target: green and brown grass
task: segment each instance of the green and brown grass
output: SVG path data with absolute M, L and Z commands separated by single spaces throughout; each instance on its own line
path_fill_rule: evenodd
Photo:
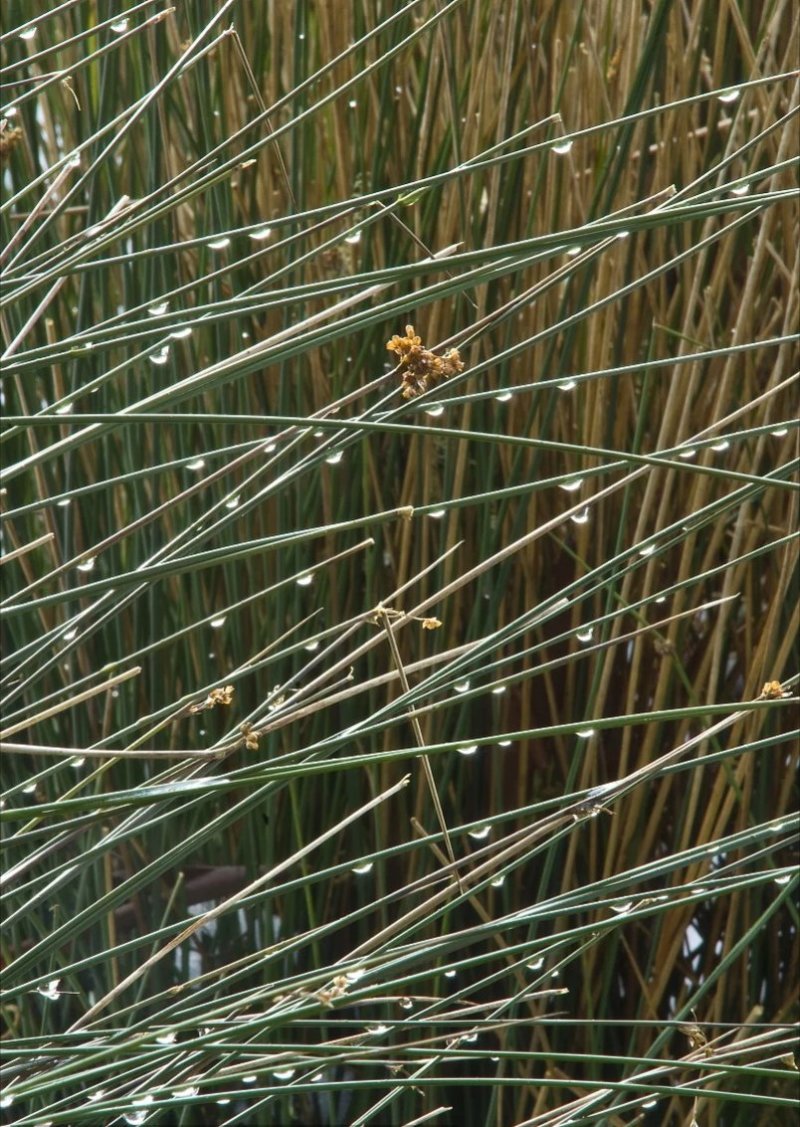
M 458 1125 L 663 1124 L 733 1127 L 788 1123 L 797 1093 L 798 948 L 797 857 L 798 13 L 789 0 L 676 3 L 321 0 L 38 4 L 7 0 L 3 10 L 2 515 L 3 1121 L 21 1123 Z

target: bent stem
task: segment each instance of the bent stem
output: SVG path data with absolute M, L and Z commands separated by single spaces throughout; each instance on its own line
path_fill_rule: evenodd
M 423 751 L 420 757 L 438 821 L 442 831 L 447 852 L 460 891 L 463 891 L 461 879 L 456 867 L 456 861 L 449 833 L 444 816 L 429 758 Z M 377 610 L 377 617 L 384 627 L 403 690 L 406 694 L 411 690 L 386 608 L 379 606 Z M 426 748 L 419 721 L 412 710 L 408 715 L 417 745 L 421 749 Z

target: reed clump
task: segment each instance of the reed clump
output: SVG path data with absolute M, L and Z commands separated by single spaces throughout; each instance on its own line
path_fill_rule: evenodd
M 797 30 L 790 4 L 504 5 L 485 0 L 401 5 L 207 3 L 110 10 L 92 0 L 45 9 L 7 0 L 0 46 L 3 74 L 0 326 L 4 335 L 1 528 L 4 1116 L 23 1123 L 550 1124 L 558 1122 L 772 1124 L 794 1108 L 797 1007 L 797 385 Z

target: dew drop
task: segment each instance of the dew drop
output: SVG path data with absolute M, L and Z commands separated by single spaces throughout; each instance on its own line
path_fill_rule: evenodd
M 209 624 L 212 629 L 217 629 L 221 628 L 224 624 L 226 620 L 227 615 L 223 615 L 210 620 Z
M 240 499 L 238 495 L 229 500 L 225 503 L 225 507 L 229 510 L 234 510 L 239 507 L 240 503 Z
M 342 461 L 343 455 L 343 451 L 338 451 L 325 458 L 326 463 L 330 465 L 338 465 Z
M 693 449 L 689 450 L 679 452 L 679 457 L 684 460 L 690 460 L 696 457 L 697 451 Z
M 505 748 L 509 748 L 512 744 L 512 740 L 500 740 L 498 746 Z
M 465 693 L 469 690 L 470 686 L 470 680 L 466 680 L 459 683 L 454 684 L 454 691 L 459 694 Z
M 561 483 L 559 487 L 563 490 L 569 493 L 579 491 L 583 483 L 583 479 L 578 478 L 567 482 Z
M 439 509 L 431 512 L 427 515 L 432 519 L 437 520 L 442 519 L 445 515 L 446 509 Z
M 90 557 L 77 565 L 77 570 L 84 572 L 90 572 L 94 569 L 96 561 L 96 557 Z
M 730 194 L 736 197 L 742 197 L 748 195 L 750 191 L 750 185 L 744 184 L 731 189 Z
M 577 257 L 581 252 L 582 248 L 579 244 L 568 248 L 565 254 L 569 257 Z
M 510 401 L 512 398 L 512 392 L 507 390 L 495 396 L 495 401 L 502 403 Z
M 137 1111 L 124 1114 L 123 1118 L 125 1122 L 133 1127 L 138 1127 L 145 1122 L 147 1118 L 147 1114 L 146 1110 L 137 1110 Z
M 154 305 L 147 308 L 148 315 L 155 317 L 162 315 L 168 311 L 168 302 L 165 301 Z
M 633 905 L 633 901 L 629 901 L 620 904 L 610 905 L 610 910 L 617 914 L 622 915 L 629 913 Z
M 309 652 L 315 652 L 319 647 L 319 641 L 315 641 L 308 642 L 305 646 L 305 650 Z
M 70 402 L 61 406 L 57 408 L 55 413 L 58 415 L 66 415 L 72 413 L 74 408 L 74 404 Z
M 576 632 L 576 639 L 582 643 L 587 643 L 591 641 L 593 636 L 593 627 L 590 627 L 585 630 Z
M 354 968 L 344 974 L 349 983 L 354 983 L 360 980 L 366 973 L 366 968 L 360 967 L 362 968 Z
M 31 41 L 36 37 L 37 29 L 34 25 L 33 27 L 27 27 L 19 33 L 19 38 L 25 41 Z
M 252 241 L 265 241 L 270 238 L 272 231 L 271 227 L 265 226 L 251 232 L 249 236 Z
M 187 327 L 173 331 L 169 334 L 170 338 L 178 340 L 185 339 L 191 336 L 193 329 L 190 327 Z
M 357 107 L 357 101 L 354 99 L 350 100 L 349 100 L 348 104 L 349 108 L 353 109 Z
M 351 245 L 356 245 L 361 242 L 362 234 L 361 230 L 359 230 L 345 236 L 344 242 Z
M 295 1075 L 296 1069 L 292 1067 L 278 1070 L 273 1070 L 272 1074 L 274 1078 L 280 1081 L 288 1081 Z
M 63 640 L 68 642 L 73 640 L 77 635 L 78 631 L 77 628 L 72 628 L 64 632 L 62 636 Z
M 105 1095 L 105 1090 L 99 1090 L 92 1093 L 87 1097 L 87 1102 L 97 1102 L 103 1099 Z
M 169 346 L 164 346 L 159 350 L 151 354 L 149 358 L 152 364 L 158 366 L 163 366 L 168 362 L 169 356 Z
M 444 977 L 451 979 L 456 977 L 456 971 L 451 969 L 444 972 Z
M 559 389 L 564 392 L 568 392 L 574 389 L 577 385 L 577 381 L 574 379 L 569 379 L 558 384 Z
M 538 971 L 543 967 L 544 963 L 544 956 L 541 956 L 536 959 L 527 965 L 527 969 L 534 971 Z
M 656 604 L 662 604 L 666 602 L 666 596 L 660 596 L 655 599 Z
M 313 582 L 313 575 L 307 574 L 299 577 L 296 582 L 298 586 L 302 587 L 306 587 L 310 586 Z
M 788 427 L 782 427 L 771 431 L 771 435 L 775 437 L 780 438 L 786 436 L 788 432 Z
M 75 757 L 69 761 L 69 766 L 74 770 L 79 770 L 85 763 L 85 757 L 81 756 L 79 757 Z
M 241 1083 L 249 1085 L 256 1083 L 258 1079 L 258 1075 L 250 1074 L 252 1075 L 242 1076 Z
M 188 1086 L 176 1090 L 172 1092 L 172 1096 L 177 1099 L 179 1099 L 196 1096 L 200 1089 L 196 1086 Z
M 216 1100 L 216 1104 L 219 1106 L 225 1106 L 231 1103 L 230 1098 L 222 1097 Z
M 458 747 L 457 749 L 458 753 L 463 756 L 467 757 L 472 756 L 476 754 L 478 749 L 478 745 L 476 744 Z
M 737 89 L 720 92 L 719 101 L 726 105 L 734 103 L 740 98 L 740 91 Z
M 469 836 L 475 840 L 480 841 L 486 840 L 489 836 L 491 832 L 491 827 L 487 825 L 469 832 Z
M 128 29 L 129 21 L 127 17 L 123 17 L 111 23 L 110 27 L 113 32 L 117 34 L 122 34 Z
M 444 405 L 439 404 L 427 409 L 426 409 L 425 413 L 430 417 L 440 417 L 444 412 Z
M 196 473 L 205 467 L 205 459 L 201 458 L 198 458 L 186 464 L 186 469 Z
M 352 872 L 357 875 L 362 876 L 371 872 L 374 866 L 374 862 L 367 862 L 366 864 L 352 867 Z
M 175 1043 L 177 1036 L 176 1031 L 169 1031 L 156 1037 L 156 1043 L 163 1045 L 169 1045 Z
M 579 514 L 573 514 L 570 519 L 576 524 L 581 525 L 588 523 L 589 519 L 589 510 L 587 506 Z
M 50 1001 L 57 1000 L 60 996 L 59 986 L 61 981 L 58 977 L 47 982 L 44 986 L 40 986 L 36 988 L 38 993 L 43 997 Z M 32 788 L 25 787 L 25 792 Z
M 557 155 L 565 155 L 569 153 L 573 146 L 572 140 L 567 140 L 552 146 L 552 152 Z
M 712 451 L 717 452 L 721 452 L 726 450 L 729 448 L 730 444 L 728 440 L 723 440 L 717 443 L 716 443 L 711 446 Z
M 498 696 L 503 695 L 507 691 L 507 687 L 503 685 L 495 687 L 492 691 L 492 695 Z
M 785 886 L 790 882 L 791 878 L 791 874 L 788 874 L 775 878 L 774 883 L 779 886 Z
M 413 1003 L 412 999 L 407 997 L 402 997 L 399 1002 L 400 1007 L 405 1010 L 409 1010 L 413 1008 Z
M 228 237 L 224 237 L 209 241 L 208 246 L 211 249 L 215 251 L 220 251 L 225 249 L 230 245 L 231 239 Z
M 500 876 L 491 882 L 491 887 L 495 888 L 499 888 L 503 886 L 505 882 L 505 876 Z
M 630 236 L 630 231 L 623 229 L 617 233 L 614 237 L 616 240 L 621 241 L 628 239 Z
M 57 507 L 65 508 L 70 506 L 72 503 L 72 498 L 68 498 L 57 501 Z
M 581 739 L 587 740 L 592 738 L 595 734 L 595 729 L 591 728 L 587 728 L 576 731 L 577 736 Z
M 656 543 L 650 543 L 652 544 L 644 545 L 639 551 L 639 555 L 643 557 L 647 557 L 651 555 L 655 552 L 656 548 Z

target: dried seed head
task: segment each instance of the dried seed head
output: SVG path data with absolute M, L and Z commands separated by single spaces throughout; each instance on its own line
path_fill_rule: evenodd
M 782 699 L 790 695 L 789 693 L 784 691 L 780 682 L 775 679 L 764 684 L 761 694 L 762 698 L 771 700 L 778 699 Z
M 233 686 L 229 685 L 222 687 L 218 687 L 211 690 L 204 701 L 190 705 L 189 712 L 193 714 L 214 708 L 217 704 L 227 706 L 231 704 L 235 690 Z
M 421 338 L 416 333 L 413 325 L 406 325 L 405 336 L 395 335 L 387 342 L 386 348 L 397 355 L 402 373 L 401 393 L 404 399 L 413 398 L 424 393 L 431 386 L 463 370 L 464 366 L 457 349 L 450 349 L 441 357 L 422 345 Z

